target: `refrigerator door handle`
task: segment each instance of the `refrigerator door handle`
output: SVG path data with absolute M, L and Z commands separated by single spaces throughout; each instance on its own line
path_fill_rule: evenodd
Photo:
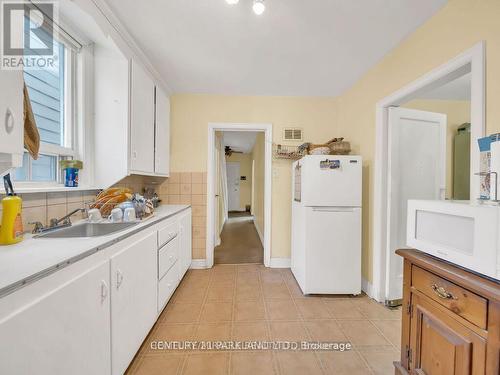
M 312 208 L 314 212 L 353 212 L 357 209 L 359 209 L 359 207 L 335 207 L 331 206 L 333 207 L 314 207 Z

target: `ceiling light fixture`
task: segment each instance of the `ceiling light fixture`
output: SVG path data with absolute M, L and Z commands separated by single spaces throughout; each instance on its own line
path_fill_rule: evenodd
M 253 5 L 253 10 L 256 15 L 260 15 L 264 13 L 265 9 L 265 7 L 264 0 L 254 0 Z
M 235 5 L 240 1 L 238 0 L 226 0 L 226 2 L 230 5 Z

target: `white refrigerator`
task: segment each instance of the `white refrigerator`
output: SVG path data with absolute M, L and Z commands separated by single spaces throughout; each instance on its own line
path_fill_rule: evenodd
M 356 295 L 361 293 L 361 242 L 362 160 L 360 156 L 320 155 L 309 155 L 293 163 L 292 172 L 292 224 L 291 247 L 291 269 L 301 289 L 304 294 L 352 294 Z

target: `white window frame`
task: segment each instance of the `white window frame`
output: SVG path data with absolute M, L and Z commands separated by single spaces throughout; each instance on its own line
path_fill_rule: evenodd
M 80 90 L 80 86 L 84 87 L 83 82 L 78 78 L 81 77 L 80 71 L 86 71 L 85 62 L 82 51 L 83 45 L 77 40 L 86 40 L 82 38 L 75 39 L 73 30 L 70 35 L 66 32 L 67 28 L 54 23 L 54 38 L 65 46 L 65 60 L 64 73 L 65 77 L 64 88 L 64 129 L 63 133 L 64 139 L 64 146 L 56 145 L 40 141 L 39 155 L 57 156 L 56 167 L 56 180 L 50 181 L 35 181 L 31 180 L 21 181 L 16 181 L 16 188 L 21 191 L 24 189 L 30 190 L 35 189 L 58 188 L 64 187 L 63 175 L 59 165 L 61 160 L 68 158 L 84 160 L 83 140 L 81 138 L 86 132 L 78 128 L 83 125 L 80 117 L 84 115 L 78 112 L 80 108 L 83 112 L 87 109 L 80 107 L 79 102 L 85 97 L 86 93 Z M 80 184 L 85 183 L 81 179 Z

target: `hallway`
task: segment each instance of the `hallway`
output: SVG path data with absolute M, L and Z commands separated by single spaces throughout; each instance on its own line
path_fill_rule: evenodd
M 223 228 L 221 235 L 221 244 L 214 249 L 214 260 L 215 264 L 222 264 L 263 263 L 263 247 L 253 222 L 253 217 L 246 213 L 235 213 L 229 212 L 229 218 Z

